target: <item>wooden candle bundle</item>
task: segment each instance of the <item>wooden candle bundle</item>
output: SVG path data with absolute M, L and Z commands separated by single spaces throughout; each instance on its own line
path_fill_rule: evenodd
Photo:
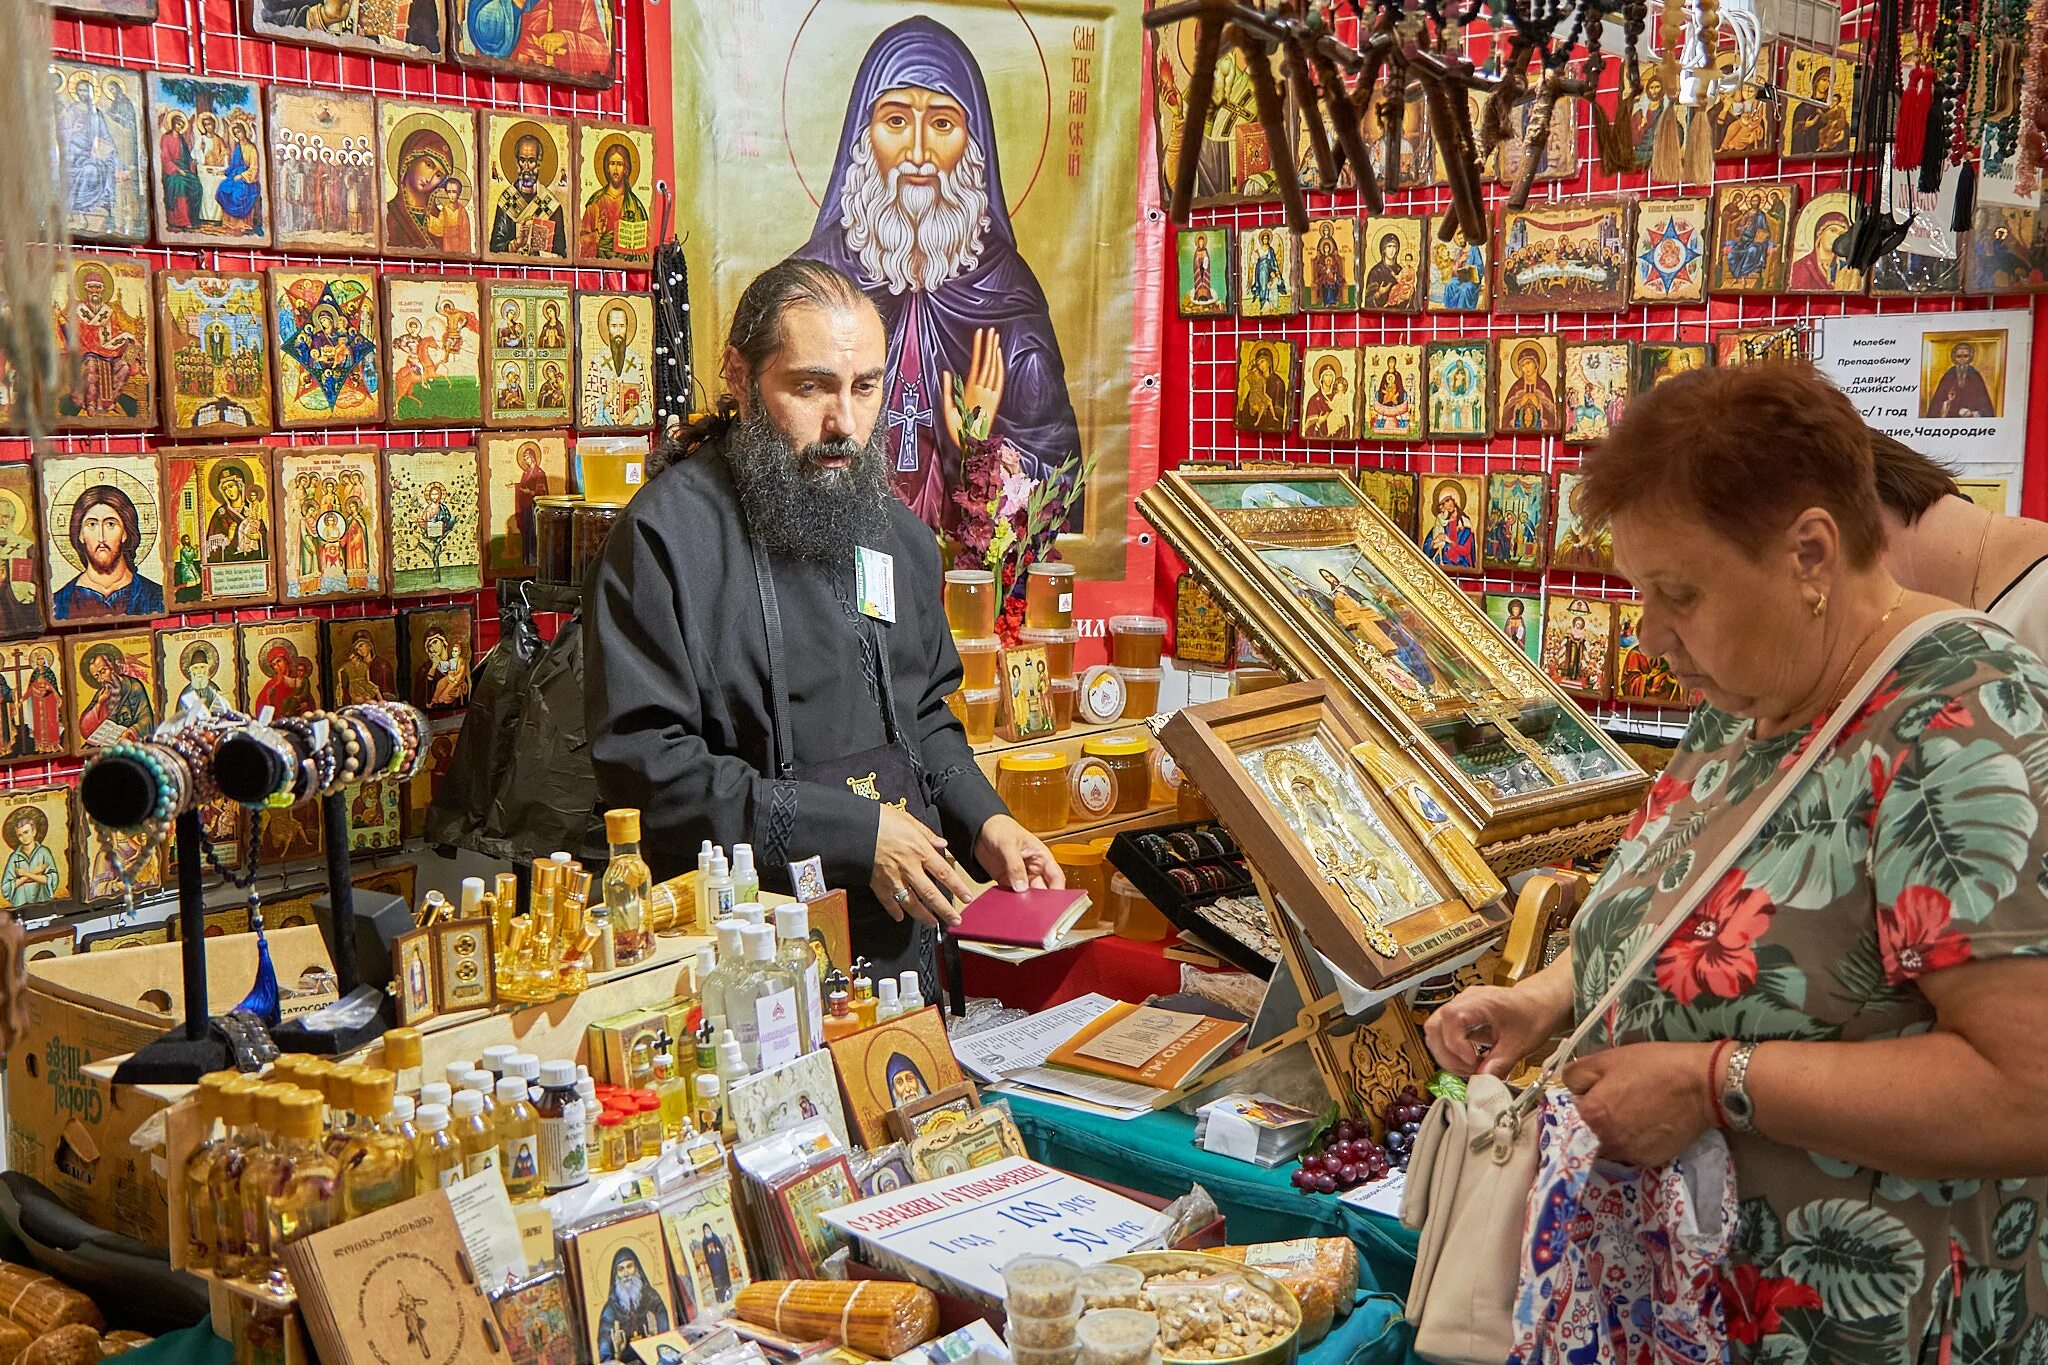
M 84 1323 L 99 1329 L 104 1327 L 104 1320 L 90 1298 L 49 1275 L 10 1263 L 0 1262 L 0 1311 L 38 1337 L 62 1326 Z
M 931 1291 L 915 1284 L 887 1281 L 766 1280 L 741 1288 L 734 1309 L 743 1320 L 798 1340 L 813 1341 L 829 1337 L 866 1354 L 886 1359 L 902 1354 L 932 1338 L 938 1328 L 938 1305 Z

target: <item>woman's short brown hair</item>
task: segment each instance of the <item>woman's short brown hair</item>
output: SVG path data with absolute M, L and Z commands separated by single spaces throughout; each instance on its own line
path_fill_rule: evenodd
M 1961 492 L 1949 470 L 1937 462 L 1874 428 L 1870 433 L 1876 490 L 1881 504 L 1895 513 L 1908 525 L 1916 523 L 1923 514 L 1944 496 L 1961 496 Z
M 1775 362 L 1693 371 L 1668 380 L 1633 400 L 1621 424 L 1583 461 L 1579 512 L 1596 525 L 1633 509 L 1653 507 L 1697 520 L 1754 556 L 1808 507 L 1825 508 L 1839 526 L 1848 563 L 1860 569 L 1874 562 L 1884 541 L 1868 429 L 1847 397 L 1805 362 Z

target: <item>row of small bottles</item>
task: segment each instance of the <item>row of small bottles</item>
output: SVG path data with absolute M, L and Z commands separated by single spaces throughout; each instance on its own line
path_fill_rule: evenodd
M 498 996 L 536 1004 L 583 991 L 591 974 L 637 964 L 654 955 L 657 931 L 681 931 L 691 927 L 670 896 L 654 898 L 651 873 L 639 853 L 640 811 L 621 807 L 605 814 L 610 852 L 599 899 L 592 903 L 593 876 L 564 851 L 532 863 L 528 913 L 517 914 L 517 878 L 502 872 L 488 891 L 481 877 L 464 879 L 456 918 L 485 917 L 491 922 Z M 436 918 L 438 893 L 429 893 L 423 924 Z

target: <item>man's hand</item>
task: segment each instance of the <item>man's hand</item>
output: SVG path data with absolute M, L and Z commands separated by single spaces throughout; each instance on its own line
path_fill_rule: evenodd
M 1006 369 L 1000 333 L 991 327 L 976 330 L 970 364 L 958 402 L 954 400 L 955 379 L 951 371 L 942 372 L 940 406 L 947 432 L 956 447 L 962 445 L 963 435 L 979 440 L 986 440 L 993 431 L 994 421 L 1002 399 L 1006 376 Z
M 907 914 L 919 923 L 952 925 L 959 920 L 960 906 L 974 895 L 971 887 L 961 873 L 946 860 L 945 840 L 895 806 L 881 805 L 871 880 L 872 891 L 892 918 L 900 921 Z
M 982 868 L 998 885 L 1016 891 L 1031 889 L 1064 889 L 1064 873 L 1044 843 L 1008 814 L 998 814 L 985 821 L 977 839 L 975 855 Z

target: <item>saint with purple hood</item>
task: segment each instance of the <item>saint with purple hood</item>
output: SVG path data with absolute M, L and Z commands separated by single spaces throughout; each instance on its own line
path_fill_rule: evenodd
M 951 497 L 960 480 L 959 429 L 1006 439 L 1018 453 L 1023 474 L 1042 482 L 1079 453 L 1079 433 L 1058 343 L 1041 286 L 1018 249 L 1003 191 L 992 112 L 983 73 L 960 37 L 935 20 L 918 15 L 891 26 L 871 44 L 854 82 L 831 177 L 812 236 L 797 254 L 831 264 L 858 281 L 877 307 L 889 336 L 884 435 L 899 497 L 930 526 L 946 529 L 958 516 Z M 955 412 L 950 391 L 956 381 L 966 386 L 967 412 Z M 1079 525 L 1081 491 L 1069 494 L 1070 524 Z

